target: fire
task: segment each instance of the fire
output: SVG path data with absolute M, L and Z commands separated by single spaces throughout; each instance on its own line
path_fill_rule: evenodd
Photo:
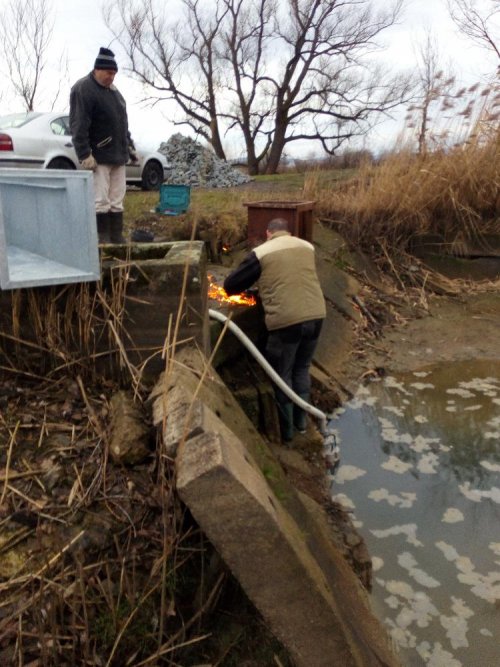
M 209 287 L 208 288 L 208 297 L 211 299 L 216 300 L 222 303 L 236 304 L 239 305 L 252 306 L 256 305 L 256 299 L 252 296 L 247 296 L 243 294 L 228 296 L 223 287 L 214 281 L 214 277 L 210 274 L 208 274 Z

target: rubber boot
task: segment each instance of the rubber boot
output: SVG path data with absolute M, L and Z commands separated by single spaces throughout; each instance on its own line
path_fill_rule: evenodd
M 277 403 L 280 426 L 281 438 L 284 443 L 290 443 L 294 437 L 293 416 L 293 405 L 290 401 L 283 404 Z
M 307 428 L 308 419 L 307 418 L 307 412 L 298 406 L 294 404 L 293 411 L 293 417 L 294 425 L 297 431 L 302 434 L 306 432 Z M 307 392 L 306 394 L 298 394 L 298 396 L 306 402 L 310 404 L 310 396 Z
M 123 212 L 109 212 L 110 226 L 110 242 L 114 244 L 121 244 L 126 242 L 123 236 Z
M 110 243 L 111 239 L 110 234 L 110 224 L 109 213 L 96 213 L 98 240 L 98 244 L 105 244 Z

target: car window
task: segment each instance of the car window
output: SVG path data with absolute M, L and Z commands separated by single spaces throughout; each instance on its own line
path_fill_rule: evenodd
M 66 118 L 62 117 L 51 121 L 50 126 L 52 133 L 58 135 L 70 135 L 68 124 L 66 121 Z
M 29 112 L 25 113 L 10 114 L 2 117 L 0 117 L 0 129 L 4 130 L 4 129 L 20 127 L 31 121 L 40 115 L 39 113 Z

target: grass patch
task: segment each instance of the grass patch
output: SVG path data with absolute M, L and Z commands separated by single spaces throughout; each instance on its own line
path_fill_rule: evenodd
M 317 218 L 339 230 L 349 244 L 366 252 L 374 258 L 386 256 L 391 248 L 395 254 L 411 252 L 413 238 L 427 234 L 437 236 L 455 253 L 460 254 L 468 240 L 480 241 L 485 234 L 500 234 L 500 131 L 489 123 L 477 122 L 464 142 L 452 148 L 441 148 L 419 155 L 409 150 L 401 150 L 390 155 L 378 164 L 368 162 L 356 169 L 309 169 L 255 177 L 248 185 L 220 189 L 192 188 L 190 208 L 185 215 L 172 217 L 155 214 L 154 209 L 159 200 L 158 193 L 128 192 L 125 205 L 125 219 L 129 229 L 148 225 L 159 240 L 184 240 L 190 238 L 194 226 L 196 238 L 212 243 L 232 246 L 246 239 L 248 214 L 245 203 L 259 201 L 315 201 L 314 212 Z
M 247 219 L 248 215 L 245 203 L 257 201 L 301 201 L 310 197 L 304 186 L 309 174 L 314 174 L 314 181 L 319 187 L 328 189 L 352 176 L 353 170 L 330 169 L 311 172 L 288 172 L 281 174 L 257 176 L 247 185 L 230 188 L 191 188 L 190 207 L 185 215 L 171 216 L 156 213 L 155 208 L 160 200 L 158 192 L 145 192 L 129 188 L 125 200 L 124 219 L 126 232 L 130 234 L 134 229 L 147 229 L 153 232 L 157 240 L 188 240 L 191 236 L 193 225 L 196 229 L 196 238 L 207 240 L 212 237 L 227 245 L 232 245 L 246 238 Z

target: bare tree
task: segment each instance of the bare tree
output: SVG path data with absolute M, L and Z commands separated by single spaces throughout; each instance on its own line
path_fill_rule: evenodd
M 429 136 L 432 128 L 438 128 L 447 110 L 453 108 L 455 103 L 455 77 L 448 66 L 446 70 L 441 64 L 437 42 L 430 32 L 427 32 L 425 40 L 421 43 L 418 49 L 418 91 L 419 102 L 410 107 L 410 113 L 408 118 L 417 128 L 418 154 L 425 154 L 429 147 Z
M 116 0 L 107 6 L 105 21 L 127 54 L 129 70 L 148 88 L 150 101 L 155 103 L 162 99 L 173 99 L 184 114 L 179 123 L 186 123 L 210 142 L 219 156 L 224 156 L 221 134 L 237 129 L 244 139 L 250 173 L 258 173 L 264 164 L 268 174 L 276 171 L 283 151 L 292 141 L 309 140 L 319 142 L 327 153 L 333 154 L 345 141 L 364 134 L 403 100 L 410 90 L 406 77 L 390 75 L 379 66 L 373 54 L 378 36 L 396 22 L 404 0 L 395 0 L 383 10 L 375 12 L 369 0 L 214 0 L 181 0 L 184 12 L 181 20 L 170 22 L 155 0 Z
M 217 155 L 224 158 L 216 99 L 221 86 L 218 62 L 216 55 L 215 42 L 223 17 L 219 4 L 209 14 L 200 9 L 198 0 L 183 0 L 186 7 L 186 19 L 176 22 L 168 21 L 164 11 L 156 10 L 153 0 L 144 0 L 137 2 L 130 0 L 119 0 L 109 4 L 103 13 L 106 23 L 114 33 L 117 40 L 124 48 L 129 59 L 129 69 L 146 87 L 151 92 L 147 99 L 154 104 L 166 99 L 174 99 L 184 116 L 179 124 L 187 124 L 197 133 L 211 143 Z
M 47 63 L 47 51 L 49 47 L 53 28 L 52 8 L 49 0 L 11 0 L 5 7 L 0 16 L 0 52 L 2 56 L 2 68 L 16 96 L 20 97 L 27 111 L 32 111 L 35 106 L 36 96 L 40 89 L 41 78 Z
M 461 32 L 480 45 L 485 46 L 491 51 L 500 59 L 500 0 L 486 0 L 482 3 L 475 0 L 448 0 L 448 9 L 451 17 Z

